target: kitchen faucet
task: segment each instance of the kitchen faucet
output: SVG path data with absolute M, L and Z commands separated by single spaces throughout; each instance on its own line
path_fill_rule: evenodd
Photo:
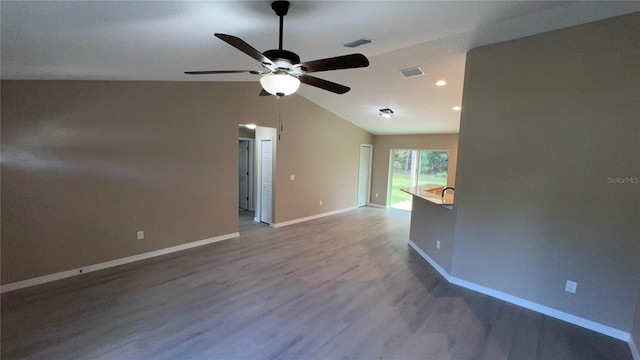
M 454 190 L 455 192 L 455 188 L 453 187 L 444 187 L 442 191 L 442 198 L 444 198 L 445 194 L 446 191 L 449 190 Z

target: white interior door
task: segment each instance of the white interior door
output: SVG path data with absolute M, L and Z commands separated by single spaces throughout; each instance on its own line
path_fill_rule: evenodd
M 358 197 L 357 206 L 360 207 L 365 206 L 368 204 L 370 189 L 371 169 L 372 149 L 372 145 L 366 145 L 362 144 L 360 148 L 359 180 L 358 187 Z
M 273 155 L 273 145 L 271 139 L 260 139 L 261 167 L 261 217 L 260 221 L 270 224 L 272 221 L 272 199 Z
M 239 207 L 242 209 L 249 209 L 249 141 L 240 140 L 239 143 Z

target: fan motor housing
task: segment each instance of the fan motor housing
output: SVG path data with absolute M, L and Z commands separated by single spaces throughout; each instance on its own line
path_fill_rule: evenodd
M 286 63 L 289 67 L 296 64 L 300 64 L 300 57 L 296 54 L 290 51 L 284 50 L 274 49 L 263 52 L 263 55 L 270 59 L 280 67 L 282 63 Z

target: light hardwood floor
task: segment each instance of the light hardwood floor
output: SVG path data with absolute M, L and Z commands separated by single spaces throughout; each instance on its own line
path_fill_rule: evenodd
M 363 208 L 358 210 L 278 229 L 241 220 L 240 238 L 4 294 L 1 299 L 2 359 L 426 359 L 631 359 L 627 343 L 449 284 L 414 251 L 408 247 L 409 214 L 398 210 Z

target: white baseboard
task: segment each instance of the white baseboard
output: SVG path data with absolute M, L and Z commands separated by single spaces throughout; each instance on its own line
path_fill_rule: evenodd
M 384 209 L 388 208 L 384 205 L 377 204 L 371 203 L 370 203 L 366 206 L 370 207 L 379 208 L 386 208 Z
M 206 239 L 144 253 L 100 263 L 56 273 L 7 284 L 0 286 L 0 293 L 8 292 L 24 288 L 42 284 L 66 278 L 117 266 L 133 262 L 163 255 L 184 250 L 238 237 L 239 237 L 239 232 L 229 234 L 222 235 Z
M 411 247 L 423 257 L 433 268 L 437 271 L 449 282 L 451 282 L 451 277 L 447 271 L 445 270 L 431 258 L 411 240 L 408 241 L 410 247 Z
M 270 224 L 271 227 L 276 228 L 287 226 L 316 219 L 337 214 L 354 210 L 358 209 L 358 207 L 349 207 L 351 208 L 346 208 L 333 211 L 314 215 L 278 223 L 274 223 Z
M 558 319 L 589 329 L 627 342 L 630 340 L 630 333 L 590 320 L 574 315 L 543 305 L 524 299 L 464 280 L 451 276 L 451 284 L 458 285 L 493 297 Z
M 425 259 L 430 264 L 446 279 L 451 283 L 519 306 L 574 324 L 629 343 L 630 347 L 633 347 L 630 333 L 574 315 L 546 306 L 502 292 L 452 276 L 440 266 L 414 243 L 409 239 L 409 245 Z M 640 360 L 635 357 L 634 360 Z
M 632 337 L 631 337 L 629 341 L 629 345 L 632 356 L 634 360 L 640 360 L 640 350 L 635 342 Z

